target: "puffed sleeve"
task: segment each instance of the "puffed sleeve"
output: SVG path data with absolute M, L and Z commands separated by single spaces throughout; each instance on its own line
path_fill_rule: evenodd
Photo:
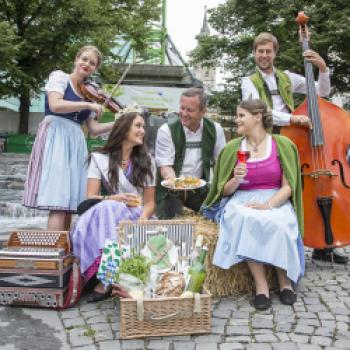
M 94 154 L 95 153 L 92 153 L 90 162 L 88 170 L 88 178 L 99 179 L 101 179 L 101 172 L 98 166 L 97 165 L 97 160 Z
M 151 156 L 150 155 L 151 159 L 151 170 L 153 177 L 153 179 L 150 178 L 150 176 L 147 176 L 144 186 L 147 187 L 155 187 L 156 185 L 156 176 L 157 170 L 154 158 Z
M 63 96 L 65 91 L 66 90 L 69 79 L 69 75 L 60 70 L 56 70 L 58 71 L 53 71 L 50 75 L 48 81 L 45 86 L 45 91 L 48 92 L 56 92 L 61 93 Z

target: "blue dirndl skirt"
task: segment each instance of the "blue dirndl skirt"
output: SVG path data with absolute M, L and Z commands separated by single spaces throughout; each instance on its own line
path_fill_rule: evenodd
M 292 204 L 288 201 L 281 206 L 270 210 L 258 210 L 247 207 L 246 204 L 250 202 L 255 202 L 264 203 L 276 193 L 277 189 L 260 189 L 262 190 L 236 191 L 234 194 L 227 202 L 221 213 L 219 224 L 219 236 L 213 259 L 213 264 L 224 269 L 228 269 L 233 265 L 245 260 L 249 260 L 271 265 L 278 267 L 286 271 L 288 278 L 295 283 L 304 275 L 305 266 L 303 245 L 298 227 L 297 218 Z
M 61 210 L 69 212 L 75 212 L 79 203 L 83 201 L 86 197 L 87 179 L 87 159 L 88 153 L 85 138 L 80 125 L 68 119 L 56 116 L 50 115 L 45 117 L 38 130 L 36 139 L 33 148 L 29 164 L 25 186 L 23 202 L 25 206 L 39 209 L 54 210 Z

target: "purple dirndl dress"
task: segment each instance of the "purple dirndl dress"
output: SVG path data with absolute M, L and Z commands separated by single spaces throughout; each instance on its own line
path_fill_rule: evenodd
M 79 257 L 81 262 L 81 270 L 85 283 L 93 276 L 97 273 L 101 257 L 101 252 L 104 247 L 106 239 L 117 241 L 117 228 L 120 221 L 134 221 L 138 220 L 142 212 L 142 207 L 129 207 L 124 203 L 112 200 L 104 200 L 89 209 L 79 217 L 70 234 L 73 250 L 73 254 Z M 95 178 L 100 179 L 103 185 L 110 194 L 114 193 L 108 181 L 108 166 L 109 162 L 108 155 L 97 153 L 93 153 L 89 167 L 89 178 Z M 143 189 L 137 188 L 130 183 L 128 179 L 132 172 L 132 163 L 125 172 L 119 167 L 119 183 L 117 193 L 131 193 L 143 195 Z M 146 179 L 144 187 L 151 187 L 155 186 L 155 167 L 152 163 L 153 179 Z

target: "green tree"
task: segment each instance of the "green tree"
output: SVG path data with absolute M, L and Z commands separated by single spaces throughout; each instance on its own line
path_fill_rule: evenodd
M 15 96 L 20 98 L 20 119 L 19 132 L 27 134 L 30 102 L 32 94 L 39 92 L 50 71 L 56 69 L 71 70 L 74 56 L 80 46 L 87 44 L 94 44 L 101 50 L 105 57 L 105 62 L 110 63 L 115 62 L 116 58 L 111 49 L 116 47 L 117 38 L 131 39 L 137 48 L 141 50 L 144 48 L 145 38 L 151 27 L 150 20 L 158 20 L 160 13 L 159 0 L 62 0 L 58 1 L 46 0 L 0 0 L 0 54 L 5 56 L 0 58 L 0 96 Z M 101 70 L 102 78 L 107 76 L 111 80 L 117 75 L 107 63 Z
M 16 71 L 16 64 L 14 59 L 19 50 L 19 45 L 14 44 L 16 36 L 15 34 L 14 27 L 8 23 L 4 22 L 0 22 L 0 67 L 0 96 L 10 93 L 10 91 L 6 85 L 1 83 L 1 81 L 4 81 Z
M 311 47 L 318 52 L 326 61 L 332 72 L 332 81 L 333 93 L 349 91 L 350 67 L 350 47 L 348 43 L 350 39 L 350 28 L 349 24 L 350 12 L 349 0 L 310 0 L 306 2 L 302 0 L 227 0 L 225 4 L 220 5 L 216 8 L 211 10 L 209 22 L 218 34 L 208 37 L 199 37 L 200 46 L 192 52 L 192 63 L 200 63 L 206 66 L 216 66 L 221 65 L 227 74 L 227 84 L 239 87 L 241 77 L 253 72 L 255 66 L 252 53 L 252 45 L 254 37 L 261 32 L 266 31 L 273 33 L 279 39 L 280 47 L 275 65 L 282 69 L 286 69 L 303 74 L 303 62 L 298 38 L 297 25 L 295 21 L 298 11 L 304 11 L 310 18 L 308 27 L 311 33 Z M 229 97 L 229 104 L 233 105 L 237 103 L 237 95 Z

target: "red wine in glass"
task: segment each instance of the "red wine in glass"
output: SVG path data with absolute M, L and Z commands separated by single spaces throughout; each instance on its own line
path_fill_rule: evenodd
M 237 158 L 239 163 L 247 164 L 246 163 L 250 156 L 250 152 L 248 151 L 242 150 L 238 150 L 237 153 Z M 244 180 L 244 178 L 240 180 L 240 183 L 245 184 L 249 183 L 249 181 L 248 180 Z
M 250 152 L 248 151 L 238 150 L 237 153 L 237 158 L 240 163 L 242 163 L 246 164 L 247 161 L 250 157 Z

